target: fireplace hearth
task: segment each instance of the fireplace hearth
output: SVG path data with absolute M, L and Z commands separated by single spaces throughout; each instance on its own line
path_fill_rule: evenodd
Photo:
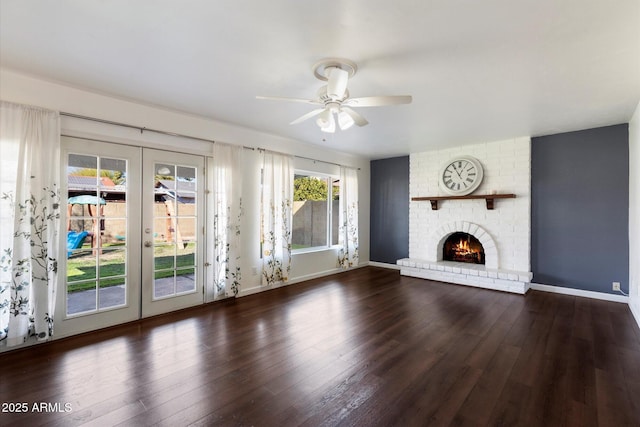
M 500 266 L 499 254 L 496 243 L 489 232 L 478 224 L 465 221 L 457 221 L 444 224 L 432 232 L 429 240 L 437 243 L 428 246 L 425 258 L 405 258 L 397 261 L 402 275 L 449 283 L 458 284 L 521 294 L 525 294 L 529 288 L 532 277 L 532 273 L 528 271 L 512 270 Z M 453 255 L 447 250 L 447 246 L 454 246 Z
M 443 245 L 443 254 L 442 259 L 445 261 L 451 261 L 475 264 L 485 264 L 485 255 L 483 246 L 479 240 L 469 233 L 463 232 L 455 232 L 447 238 Z

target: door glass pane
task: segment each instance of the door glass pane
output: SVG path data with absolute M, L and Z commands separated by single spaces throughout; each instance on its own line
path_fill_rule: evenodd
M 125 247 L 127 234 L 126 231 L 126 219 L 124 218 L 111 219 L 110 217 L 103 220 L 102 242 L 104 247 L 117 248 L 121 248 Z M 105 211 L 113 204 L 109 202 L 106 207 Z M 124 215 L 126 211 L 122 210 L 122 214 Z
M 196 211 L 196 193 L 189 191 L 179 191 L 179 198 L 176 204 L 176 213 L 182 217 L 187 216 L 194 216 Z
M 178 166 L 176 169 L 177 180 L 176 181 L 176 186 L 177 198 L 176 196 L 177 213 L 182 217 L 191 215 L 193 217 L 196 206 L 196 168 L 190 167 Z
M 158 299 L 175 296 L 176 292 L 174 272 L 172 270 L 171 272 L 157 273 L 154 282 L 154 289 L 153 298 Z
M 161 180 L 168 180 L 175 183 L 175 166 L 173 165 L 165 164 L 161 163 L 157 163 L 155 169 L 156 181 Z
M 110 278 L 117 276 L 124 277 L 126 273 L 125 266 L 125 260 L 126 250 L 122 249 L 110 249 L 103 249 L 100 257 L 99 272 L 99 276 L 101 279 Z
M 197 168 L 158 163 L 154 165 L 155 175 L 153 232 L 154 240 L 154 278 L 153 299 L 166 298 L 196 291 L 195 276 L 196 231 L 197 225 L 196 215 L 197 198 Z
M 190 245 L 194 246 L 196 239 L 196 231 L 197 223 L 196 218 L 192 215 L 185 216 L 187 217 L 182 216 L 177 219 L 177 225 L 179 233 L 179 239 L 177 242 L 179 248 L 186 249 Z
M 127 161 L 122 159 L 73 154 L 69 154 L 67 174 L 68 199 L 67 214 L 67 315 L 89 313 L 126 305 L 126 267 L 127 251 L 126 236 L 127 222 L 126 193 Z
M 70 154 L 68 163 L 70 168 L 73 168 L 74 176 L 88 176 L 82 173 L 82 172 L 86 170 L 96 169 L 97 167 L 98 158 L 94 156 L 74 154 Z M 95 179 L 96 175 L 94 174 L 89 174 L 89 176 L 93 176 Z
M 154 252 L 154 267 L 156 272 L 167 270 L 173 271 L 175 268 L 175 258 L 176 248 L 175 244 L 170 243 L 166 244 L 164 243 L 160 243 L 155 245 Z
M 122 159 L 100 158 L 101 172 L 101 188 L 100 186 L 101 195 L 107 203 L 102 208 L 103 216 L 109 218 L 125 218 L 127 209 L 126 202 L 125 180 L 126 178 L 126 162 Z M 102 232 L 109 229 L 105 228 Z
M 196 168 L 194 167 L 177 166 L 176 171 L 177 180 L 182 183 L 187 182 L 192 182 L 195 189 L 196 172 Z
M 192 292 L 195 288 L 195 268 L 187 268 L 185 269 L 178 269 L 176 272 L 176 292 L 181 294 L 182 293 L 188 293 Z
M 125 281 L 125 277 L 119 277 L 117 278 L 109 279 L 100 281 L 100 289 L 98 301 L 99 301 L 99 309 L 106 309 L 121 306 L 123 305 L 126 299 L 125 290 L 126 292 Z
M 95 312 L 97 304 L 96 291 L 96 284 L 94 280 L 89 282 L 77 282 L 70 286 L 67 295 L 67 314 L 70 315 L 85 313 Z

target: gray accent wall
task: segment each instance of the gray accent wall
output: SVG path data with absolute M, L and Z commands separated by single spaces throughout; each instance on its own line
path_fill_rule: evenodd
M 532 230 L 531 264 L 535 283 L 580 289 L 590 291 L 612 293 L 612 281 L 619 281 L 623 291 L 628 292 L 629 252 L 628 230 L 629 200 L 629 137 L 627 124 L 613 126 L 532 138 L 531 217 Z
M 370 229 L 370 261 L 393 264 L 399 259 L 408 257 L 409 247 L 409 156 L 371 161 L 371 190 L 370 200 L 371 204 Z

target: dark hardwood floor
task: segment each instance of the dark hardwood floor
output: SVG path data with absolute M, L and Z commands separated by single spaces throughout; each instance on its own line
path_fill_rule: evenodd
M 185 425 L 326 426 L 346 425 L 365 426 L 497 425 L 512 426 L 640 426 L 640 333 L 627 305 L 536 291 L 521 296 L 400 276 L 397 271 L 368 267 L 231 301 L 217 303 L 0 355 L 0 401 L 7 410 L 10 403 L 28 403 L 28 413 L 0 413 L 0 425 L 37 426 Z M 60 412 L 33 412 L 33 405 L 43 402 Z

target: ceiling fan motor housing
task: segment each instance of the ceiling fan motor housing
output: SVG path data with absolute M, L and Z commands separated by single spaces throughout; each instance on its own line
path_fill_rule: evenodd
M 325 85 L 320 88 L 317 93 L 318 100 L 326 106 L 330 103 L 336 103 L 340 104 L 350 96 L 348 90 L 345 90 L 344 95 L 339 99 L 334 98 L 330 96 L 327 92 L 327 86 Z
M 331 68 L 338 68 L 348 72 L 348 78 L 352 78 L 356 73 L 357 69 L 357 65 L 352 61 L 346 59 L 338 58 L 328 58 L 320 61 L 315 64 L 312 69 L 316 78 L 323 81 L 329 81 L 329 74 L 328 70 Z

